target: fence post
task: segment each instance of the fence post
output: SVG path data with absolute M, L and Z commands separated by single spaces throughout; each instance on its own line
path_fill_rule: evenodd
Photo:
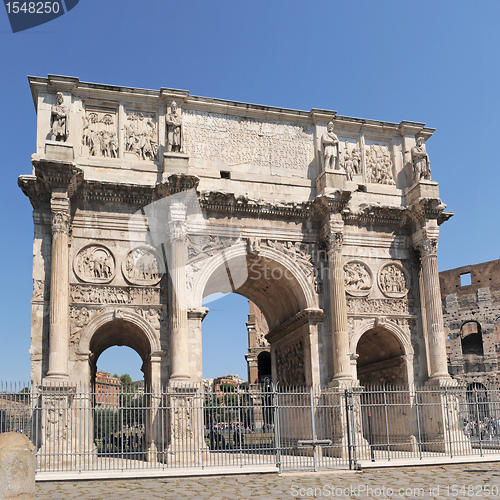
M 278 468 L 279 473 L 282 472 L 281 451 L 280 421 L 279 404 L 277 389 L 277 385 L 272 384 L 273 397 L 272 402 L 273 400 L 274 425 L 275 453 L 276 451 L 276 464 Z

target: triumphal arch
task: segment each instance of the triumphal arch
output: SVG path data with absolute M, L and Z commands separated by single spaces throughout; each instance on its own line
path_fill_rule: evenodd
M 203 298 L 234 291 L 256 303 L 268 324 L 272 379 L 284 385 L 326 385 L 380 382 L 395 384 L 442 384 L 449 380 L 436 254 L 440 225 L 450 217 L 439 197 L 438 184 L 432 178 L 425 142 L 434 131 L 420 123 L 405 121 L 395 123 L 347 117 L 328 110 L 299 111 L 195 96 L 186 91 L 167 88 L 152 90 L 86 83 L 76 78 L 51 75 L 47 78 L 29 77 L 37 118 L 37 135 L 32 174 L 20 176 L 18 184 L 33 205 L 34 239 L 31 363 L 33 384 L 91 384 L 100 354 L 111 345 L 127 345 L 141 355 L 146 383 L 155 386 L 202 382 L 202 322 L 209 310 Z

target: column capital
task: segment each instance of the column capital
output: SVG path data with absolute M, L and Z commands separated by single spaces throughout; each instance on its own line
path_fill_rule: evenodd
M 438 240 L 436 239 L 423 239 L 414 244 L 415 249 L 420 253 L 421 258 L 424 258 L 433 256 L 437 256 L 437 252 Z
M 331 214 L 327 221 L 325 223 L 322 228 L 322 236 L 326 244 L 328 251 L 339 250 L 342 248 L 344 240 L 344 223 L 340 214 Z

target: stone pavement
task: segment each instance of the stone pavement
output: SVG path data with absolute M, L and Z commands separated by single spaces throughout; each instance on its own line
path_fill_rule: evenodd
M 296 498 L 413 499 L 460 499 L 483 498 L 500 499 L 500 462 L 495 462 L 396 468 L 370 469 L 361 472 L 341 471 L 310 473 L 259 474 L 170 478 L 51 482 L 38 482 L 36 499 L 45 500 L 145 500 L 156 499 L 179 500 L 189 499 L 212 500 L 290 500 Z

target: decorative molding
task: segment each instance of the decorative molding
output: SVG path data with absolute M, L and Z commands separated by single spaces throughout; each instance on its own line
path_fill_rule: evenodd
M 308 308 L 300 311 L 294 316 L 283 323 L 277 328 L 266 335 L 266 338 L 270 344 L 275 342 L 292 332 L 304 325 L 310 323 L 319 323 L 325 320 L 324 310 Z

